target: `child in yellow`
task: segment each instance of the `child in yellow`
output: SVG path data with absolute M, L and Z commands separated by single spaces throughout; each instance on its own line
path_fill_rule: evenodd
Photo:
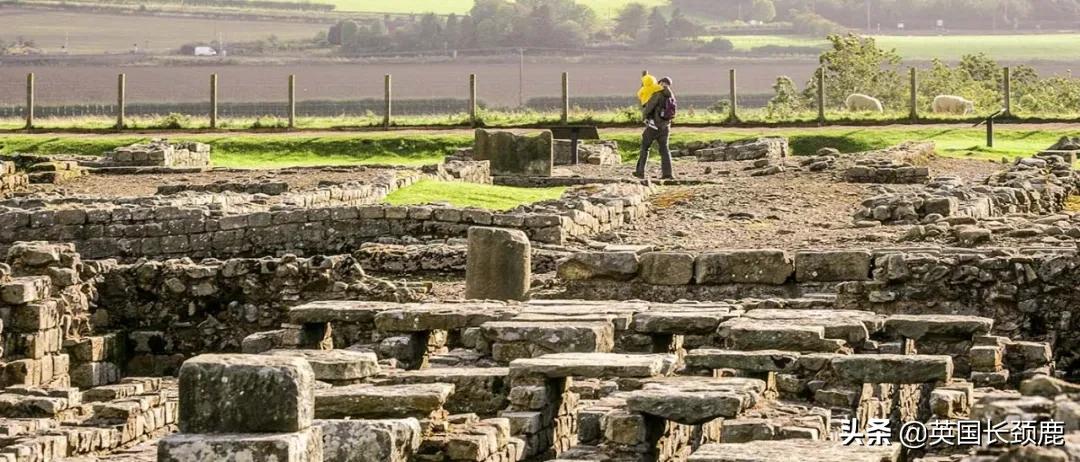
M 640 105 L 643 106 L 647 103 L 654 93 L 661 91 L 665 88 L 658 83 L 656 78 L 652 75 L 646 74 L 641 78 L 642 86 L 637 93 Z

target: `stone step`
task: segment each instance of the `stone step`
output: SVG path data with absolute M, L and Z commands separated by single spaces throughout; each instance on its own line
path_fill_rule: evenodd
M 722 322 L 735 318 L 743 314 L 742 310 L 732 305 L 720 304 L 684 305 L 672 305 L 652 306 L 648 311 L 637 314 L 634 318 L 633 329 L 638 332 L 652 334 L 703 335 L 709 335 L 715 333 Z
M 400 419 L 372 420 L 315 420 L 313 425 L 321 427 L 323 448 L 323 461 L 368 461 L 407 462 L 421 445 L 422 433 L 420 423 L 414 418 Z
M 639 355 L 606 353 L 562 353 L 546 355 L 536 358 L 516 360 L 510 363 L 510 378 L 534 376 L 553 378 L 575 377 L 586 378 L 605 378 L 609 377 L 638 378 L 658 377 L 670 373 L 676 361 L 675 355 L 666 354 L 643 354 Z
M 755 405 L 766 388 L 766 382 L 757 379 L 737 378 L 668 377 L 645 382 L 641 390 L 618 394 L 616 397 L 625 399 L 628 410 L 652 415 L 686 425 L 698 425 L 720 418 L 733 418 L 739 415 L 742 411 Z
M 687 462 L 833 462 L 837 461 L 854 462 L 895 462 L 900 460 L 901 447 L 898 443 L 887 446 L 863 446 L 859 445 L 845 446 L 836 441 L 826 441 L 802 439 L 789 439 L 773 441 L 753 441 L 746 443 L 716 443 L 703 445 L 686 458 Z
M 846 347 L 844 340 L 825 338 L 825 327 L 818 325 L 806 325 L 797 320 L 788 321 L 780 320 L 762 320 L 738 318 L 721 323 L 717 334 L 730 341 L 735 350 L 778 350 L 804 352 L 822 352 L 831 353 L 844 351 Z
M 821 309 L 752 309 L 743 314 L 742 318 L 783 323 L 791 323 L 803 325 L 823 326 L 825 338 L 836 339 L 841 339 L 851 344 L 860 344 L 872 335 L 882 329 L 886 317 L 869 311 Z
M 317 448 L 321 445 L 322 435 L 319 427 L 312 427 L 301 431 L 290 433 L 218 434 L 191 434 L 179 433 L 167 436 L 159 442 L 158 462 L 199 462 L 209 460 L 229 461 L 242 460 L 314 462 L 321 461 Z
M 403 307 L 401 303 L 385 302 L 357 301 L 317 301 L 293 307 L 289 310 L 288 316 L 291 323 L 296 324 L 309 324 L 339 322 L 360 323 L 373 323 L 375 315 L 380 312 Z
M 0 282 L 0 302 L 11 305 L 23 305 L 48 298 L 51 287 L 51 282 L 48 276 L 31 276 L 29 277 L 16 277 L 4 282 Z
M 720 369 L 734 369 L 758 373 L 763 372 L 777 372 L 789 370 L 794 367 L 801 353 L 796 352 L 773 350 L 761 350 L 751 351 L 708 349 L 695 349 L 687 352 L 684 361 L 688 368 L 713 370 Z
M 854 384 L 870 383 L 905 384 L 940 382 L 947 382 L 951 379 L 953 367 L 952 358 L 946 355 L 903 355 L 881 354 L 860 354 L 834 357 L 831 361 L 831 366 L 840 378 Z
M 614 347 L 614 326 L 609 322 L 559 322 L 513 321 L 498 321 L 485 323 L 480 327 L 483 335 L 492 344 L 492 354 L 497 361 L 506 362 L 520 358 L 531 357 L 554 353 L 573 353 L 610 352 Z
M 359 380 L 377 374 L 380 370 L 377 356 L 371 352 L 362 352 L 342 349 L 328 350 L 277 349 L 262 353 L 268 355 L 300 358 L 308 362 L 312 369 L 316 380 L 334 382 Z
M 377 329 L 384 332 L 419 332 L 435 330 L 454 330 L 479 326 L 490 321 L 508 320 L 518 313 L 518 308 L 495 302 L 467 302 L 465 303 L 446 303 L 415 305 L 407 305 L 394 309 L 382 311 L 375 315 L 374 322 Z
M 377 386 L 362 384 L 315 390 L 315 416 L 320 419 L 356 418 L 367 419 L 385 419 L 408 418 L 428 419 L 435 415 L 444 413 L 443 407 L 454 392 L 456 386 L 446 383 Z
M 922 314 L 918 315 L 893 315 L 888 317 L 884 323 L 885 332 L 895 337 L 919 340 L 924 338 L 933 337 L 951 339 L 970 339 L 975 336 L 987 335 L 992 330 L 994 319 L 974 316 L 953 315 Z
M 472 413 L 483 415 L 493 415 L 506 407 L 509 389 L 508 380 L 509 369 L 505 367 L 453 367 L 451 368 L 434 368 L 399 372 L 388 376 L 374 379 L 374 382 L 380 385 L 393 385 L 435 383 L 449 383 L 455 386 L 454 398 L 446 403 L 447 410 L 453 414 Z

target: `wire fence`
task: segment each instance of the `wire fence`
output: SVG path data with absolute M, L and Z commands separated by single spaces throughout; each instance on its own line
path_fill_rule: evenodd
M 618 87 L 628 80 L 626 68 L 612 75 L 539 72 L 529 73 L 517 68 L 517 83 L 508 77 L 515 72 L 502 63 L 489 72 L 498 76 L 490 84 L 475 74 L 424 73 L 419 67 L 397 75 L 341 72 L 328 74 L 324 70 L 284 75 L 276 68 L 263 74 L 248 72 L 244 78 L 187 70 L 165 79 L 149 78 L 145 69 L 88 77 L 83 84 L 35 75 L 0 79 L 0 119 L 22 119 L 33 125 L 35 119 L 60 118 L 116 118 L 121 125 L 126 117 L 180 117 L 211 121 L 265 119 L 268 126 L 295 126 L 298 119 L 360 118 L 368 125 L 476 124 L 485 112 L 560 114 L 563 122 L 573 119 L 597 119 L 594 113 L 608 112 L 602 122 L 632 122 L 636 117 L 636 99 L 629 90 L 619 96 L 596 94 L 597 79 L 619 78 Z M 738 77 L 735 71 L 713 69 L 678 81 L 691 88 L 711 88 L 711 93 L 679 93 L 680 110 L 702 123 L 739 121 L 747 112 L 761 114 L 774 94 L 760 91 L 762 74 L 752 74 L 749 79 Z M 881 113 L 845 113 L 838 117 L 822 104 L 831 83 L 827 78 L 818 89 L 818 98 L 797 117 L 825 122 L 828 116 L 836 120 L 919 120 L 918 99 L 911 99 L 905 106 L 888 108 Z M 1011 101 L 1006 84 L 1001 97 L 1002 105 L 1009 110 Z M 751 91 L 745 92 L 732 83 L 732 76 L 741 85 L 748 80 Z M 183 128 L 193 124 L 180 120 L 169 128 Z

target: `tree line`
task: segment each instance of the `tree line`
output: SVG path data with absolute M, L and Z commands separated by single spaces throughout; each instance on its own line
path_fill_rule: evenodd
M 985 29 L 1002 28 L 1026 28 L 1033 23 L 1046 22 L 1060 24 L 1080 20 L 1080 0 L 735 0 L 722 2 L 713 0 L 671 0 L 673 6 L 718 20 L 737 21 L 788 21 L 798 25 L 801 14 L 810 13 L 845 27 L 862 29 L 868 27 L 876 29 L 879 25 L 884 29 L 892 29 L 902 22 L 907 29 L 932 29 L 940 27 L 945 28 Z

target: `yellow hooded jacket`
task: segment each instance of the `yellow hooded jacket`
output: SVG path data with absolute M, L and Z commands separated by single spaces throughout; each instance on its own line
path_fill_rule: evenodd
M 642 85 L 637 94 L 640 103 L 643 107 L 647 103 L 654 93 L 661 91 L 665 88 L 657 83 L 657 79 L 653 76 L 647 74 L 641 78 Z

